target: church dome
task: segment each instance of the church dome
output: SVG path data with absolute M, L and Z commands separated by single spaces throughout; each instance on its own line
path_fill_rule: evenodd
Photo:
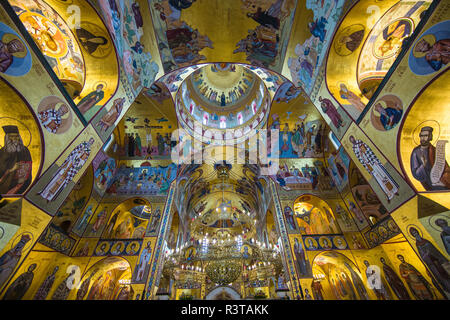
M 270 103 L 270 97 L 267 89 L 260 77 L 242 65 L 226 63 L 206 64 L 189 75 L 180 87 L 176 95 L 176 107 L 181 126 L 197 139 L 201 137 L 212 138 L 216 141 L 223 140 L 243 141 L 263 126 L 268 114 Z

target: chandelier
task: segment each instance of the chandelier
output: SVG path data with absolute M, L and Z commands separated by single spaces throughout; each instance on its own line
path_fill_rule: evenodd
M 227 285 L 232 283 L 237 280 L 241 273 L 241 265 L 238 261 L 229 259 L 231 260 L 224 260 L 226 261 L 221 260 L 213 261 L 208 264 L 205 269 L 206 273 L 211 280 L 215 283 L 221 285 Z

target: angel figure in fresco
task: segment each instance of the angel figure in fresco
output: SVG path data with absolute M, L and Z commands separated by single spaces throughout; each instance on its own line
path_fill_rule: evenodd
M 114 125 L 115 122 L 119 117 L 123 109 L 123 105 L 125 101 L 125 98 L 119 98 L 115 100 L 114 99 L 113 105 L 109 111 L 104 115 L 98 123 L 97 125 L 99 126 L 101 131 L 106 132 L 110 127 Z
M 42 126 L 48 131 L 52 133 L 57 133 L 64 120 L 63 121 L 62 117 L 69 112 L 69 107 L 65 104 L 61 104 L 59 108 L 56 111 L 56 105 L 52 108 L 42 111 L 38 113 L 38 118 Z
M 84 114 L 97 104 L 100 101 L 104 98 L 104 90 L 103 92 L 104 85 L 102 84 L 98 84 L 95 91 L 90 92 L 89 94 L 82 99 L 80 101 L 77 105 L 78 108 L 81 113 Z
M 450 39 L 442 39 L 434 43 L 430 43 L 424 38 L 420 39 L 413 50 L 418 53 L 425 53 L 425 58 L 429 65 L 436 71 L 440 70 L 443 66 L 447 65 L 450 61 Z
M 32 179 L 32 161 L 31 154 L 28 148 L 24 145 L 17 126 L 12 125 L 2 126 L 5 134 L 4 139 L 4 146 L 0 150 L 0 194 L 22 194 L 30 184 Z
M 424 126 L 419 133 L 420 145 L 414 148 L 412 152 L 410 161 L 411 165 L 411 171 L 414 178 L 420 181 L 425 190 L 429 191 L 434 190 L 450 190 L 450 168 L 444 156 L 440 162 L 442 162 L 443 168 L 441 176 L 437 181 L 432 181 L 431 172 L 436 163 L 436 147 L 431 144 L 433 137 L 433 128 L 428 126 Z
M 416 245 L 418 253 L 422 260 L 445 291 L 450 293 L 450 275 L 448 271 L 446 271 L 450 269 L 450 263 L 448 259 L 428 240 L 423 238 L 418 230 L 414 227 L 410 227 L 409 230 L 410 235 L 414 237 L 416 241 Z
M 399 300 L 411 300 L 411 298 L 406 288 L 400 278 L 394 270 L 388 265 L 383 257 L 379 258 L 383 266 L 383 271 L 387 282 L 390 286 L 395 295 L 397 296 Z
M 388 172 L 381 162 L 368 145 L 360 140 L 356 140 L 354 136 L 350 135 L 349 139 L 352 144 L 353 151 L 356 157 L 363 166 L 375 180 L 378 184 L 387 197 L 388 203 L 394 196 L 394 195 L 398 196 L 399 186 L 394 180 Z
M 327 114 L 334 126 L 339 130 L 340 128 L 345 126 L 345 124 L 342 119 L 341 115 L 338 113 L 337 109 L 329 99 L 320 97 L 318 99 L 321 104 L 321 108 L 324 113 Z
M 33 272 L 38 265 L 34 263 L 28 267 L 27 271 L 21 274 L 8 288 L 6 292 L 3 297 L 3 300 L 21 300 L 26 293 L 30 287 L 34 277 L 34 273 Z
M 43 190 L 38 193 L 42 198 L 47 200 L 47 202 L 53 201 L 68 184 L 72 181 L 75 176 L 82 168 L 86 163 L 88 159 L 91 152 L 91 147 L 95 141 L 94 138 L 90 138 L 88 142 L 84 141 L 76 147 L 71 152 L 63 163 L 59 168 L 56 173 L 51 180 L 45 187 Z
M 406 262 L 403 255 L 397 255 L 397 258 L 400 260 L 399 271 L 401 277 L 404 278 L 410 290 L 414 296 L 418 300 L 434 300 L 434 296 L 432 290 L 432 288 L 430 284 L 416 268 L 410 264 Z

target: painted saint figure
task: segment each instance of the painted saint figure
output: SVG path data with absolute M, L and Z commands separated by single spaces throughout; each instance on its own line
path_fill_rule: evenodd
M 93 213 L 92 208 L 94 206 L 90 205 L 85 209 L 85 210 L 82 217 L 77 223 L 74 228 L 74 231 L 81 232 L 84 230 L 88 222 L 88 221 L 92 214 Z
M 34 297 L 34 300 L 45 300 L 54 283 L 55 279 L 56 272 L 60 269 L 57 265 L 53 270 L 53 271 L 42 283 L 38 289 Z
M 429 241 L 423 238 L 415 227 L 409 227 L 409 233 L 416 239 L 416 245 L 419 255 L 424 263 L 428 267 L 432 274 L 442 287 L 445 291 L 450 293 L 450 276 L 447 270 L 449 270 L 450 263 L 448 259 Z
M 114 99 L 113 105 L 109 111 L 104 115 L 98 123 L 97 125 L 100 127 L 101 131 L 106 132 L 110 127 L 114 125 L 115 122 L 119 117 L 123 109 L 123 105 L 125 101 L 125 98 L 119 98 L 115 100 Z
M 383 271 L 387 282 L 390 286 L 395 295 L 397 296 L 399 300 L 411 300 L 411 298 L 406 288 L 400 278 L 394 270 L 388 265 L 383 257 L 379 258 L 383 266 Z
M 88 278 L 83 281 L 77 292 L 76 299 L 77 300 L 83 300 L 83 299 L 86 295 L 92 278 L 98 270 L 99 269 L 95 269 L 89 276 Z
M 425 190 L 429 191 L 436 190 L 450 190 L 450 168 L 444 157 L 439 157 L 437 163 L 436 154 L 436 147 L 431 144 L 433 137 L 433 128 L 428 126 L 424 126 L 419 133 L 420 145 L 414 148 L 412 152 L 410 161 L 411 165 L 411 171 L 414 178 L 420 181 Z M 431 172 L 435 164 L 442 165 L 443 169 L 442 173 L 438 181 L 432 181 Z
M 372 176 L 386 195 L 389 202 L 396 194 L 398 197 L 399 186 L 394 180 L 388 172 L 381 162 L 368 145 L 360 140 L 356 140 L 354 136 L 350 135 L 349 139 L 352 144 L 353 151 L 356 157 L 363 166 Z
M 4 145 L 0 150 L 0 194 L 20 194 L 24 192 L 31 183 L 32 177 L 32 160 L 30 152 L 26 146 L 24 145 L 17 126 L 12 125 L 2 126 L 5 133 L 4 141 Z
M 20 241 L 10 250 L 4 253 L 0 258 L 0 288 L 3 286 L 10 276 L 19 262 L 23 252 L 22 252 L 24 247 L 31 238 L 28 234 L 22 234 Z
M 450 227 L 448 226 L 448 222 L 444 219 L 438 218 L 437 220 L 436 218 L 435 224 L 441 228 L 442 230 L 441 234 L 440 234 L 442 242 L 448 254 L 450 255 Z
M 104 37 L 99 35 L 95 35 L 83 28 L 81 27 L 74 30 L 76 31 L 76 35 L 79 41 L 82 46 L 88 53 L 92 55 L 97 50 L 99 46 L 107 45 L 108 44 L 108 40 Z
M 425 38 L 420 39 L 414 48 L 414 52 L 418 53 L 425 54 L 425 59 L 431 67 L 436 71 L 440 70 L 444 66 L 449 63 L 450 59 L 450 39 L 442 39 L 432 44 L 428 42 Z
M 302 243 L 296 238 L 295 237 L 294 251 L 298 266 L 300 275 L 302 276 L 306 276 L 310 275 L 310 267 L 309 263 L 306 259 L 306 255 L 304 251 Z
M 290 229 L 295 230 L 296 230 L 296 227 L 294 219 L 294 215 L 292 209 L 288 206 L 287 205 L 284 209 L 284 213 L 286 220 L 287 221 L 290 228 Z
M 58 286 L 53 294 L 51 298 L 51 300 L 66 300 L 69 294 L 72 289 L 72 287 L 68 286 L 69 280 L 74 278 L 74 275 L 76 271 L 75 267 L 71 272 Z
M 91 92 L 82 99 L 80 101 L 77 105 L 78 108 L 82 114 L 84 114 L 88 111 L 100 101 L 104 98 L 104 90 L 103 92 L 104 85 L 103 84 L 99 84 L 98 86 L 97 84 L 96 90 Z
M 345 125 L 340 114 L 338 113 L 337 109 L 329 99 L 320 97 L 319 95 L 319 99 L 318 99 L 321 104 L 321 108 L 324 113 L 327 114 L 334 126 L 339 130 L 340 127 L 344 127 Z
M 4 296 L 3 295 L 3 300 L 21 300 L 29 288 L 33 280 L 34 276 L 33 272 L 38 265 L 34 263 L 28 267 L 27 271 L 21 274 L 8 288 Z
M 344 262 L 344 266 L 349 270 L 352 280 L 353 283 L 356 289 L 361 300 L 370 300 L 370 299 L 367 292 L 365 287 L 360 277 L 347 262 Z
M 43 190 L 38 193 L 41 197 L 49 202 L 54 200 L 65 187 L 72 181 L 76 174 L 80 171 L 87 161 L 91 152 L 91 147 L 95 141 L 94 138 L 90 138 L 88 142 L 84 141 L 76 147 L 71 152 L 63 163 L 59 168 L 56 173 L 51 180 L 45 187 Z
M 62 117 L 69 112 L 69 107 L 65 104 L 61 104 L 60 108 L 56 111 L 56 105 L 52 108 L 42 111 L 38 113 L 38 118 L 42 126 L 48 131 L 52 133 L 57 133 L 60 126 L 62 125 L 63 121 Z
M 389 130 L 393 128 L 398 124 L 401 119 L 403 111 L 400 106 L 396 106 L 396 108 L 390 107 L 388 107 L 384 101 L 379 101 L 374 105 L 374 110 L 380 114 L 379 120 L 385 130 Z
M 416 268 L 410 264 L 406 262 L 402 255 L 397 255 L 397 257 L 400 261 L 399 270 L 400 276 L 404 278 L 410 290 L 413 294 L 416 299 L 421 300 L 435 300 L 433 295 L 431 286 L 428 282 Z
M 355 93 L 350 90 L 348 90 L 347 86 L 343 83 L 340 84 L 340 89 L 339 93 L 341 97 L 341 98 L 346 100 L 357 109 L 360 113 L 364 111 L 365 105 L 361 100 L 361 98 L 355 94 Z
M 0 41 L 0 72 L 6 72 L 7 70 L 12 64 L 15 56 L 26 52 L 26 48 L 24 44 L 19 40 L 17 36 L 10 34 L 5 34 L 7 35 L 11 35 L 14 37 L 9 41 L 5 40 L 5 35 L 3 37 Z
M 377 279 L 381 280 L 377 283 L 375 282 L 376 276 L 376 272 L 374 269 L 368 268 L 370 267 L 370 263 L 366 260 L 364 260 L 364 263 L 367 268 L 366 269 L 366 276 L 369 282 L 369 279 L 373 279 L 372 282 L 372 289 L 376 295 L 378 300 L 391 300 L 391 296 L 388 289 L 386 287 L 384 279 L 383 280 L 381 276 Z
M 146 246 L 142 251 L 139 260 L 139 262 L 136 269 L 137 269 L 136 281 L 142 281 L 144 277 L 146 269 L 151 257 L 152 252 L 151 245 L 151 241 L 148 241 Z

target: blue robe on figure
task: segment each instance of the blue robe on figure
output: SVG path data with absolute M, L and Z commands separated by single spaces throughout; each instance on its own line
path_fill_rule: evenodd
M 322 43 L 325 39 L 326 34 L 325 25 L 328 23 L 326 18 L 322 17 L 318 18 L 320 19 L 316 19 L 316 21 L 311 23 L 309 23 L 309 28 L 312 35 L 319 38 Z

